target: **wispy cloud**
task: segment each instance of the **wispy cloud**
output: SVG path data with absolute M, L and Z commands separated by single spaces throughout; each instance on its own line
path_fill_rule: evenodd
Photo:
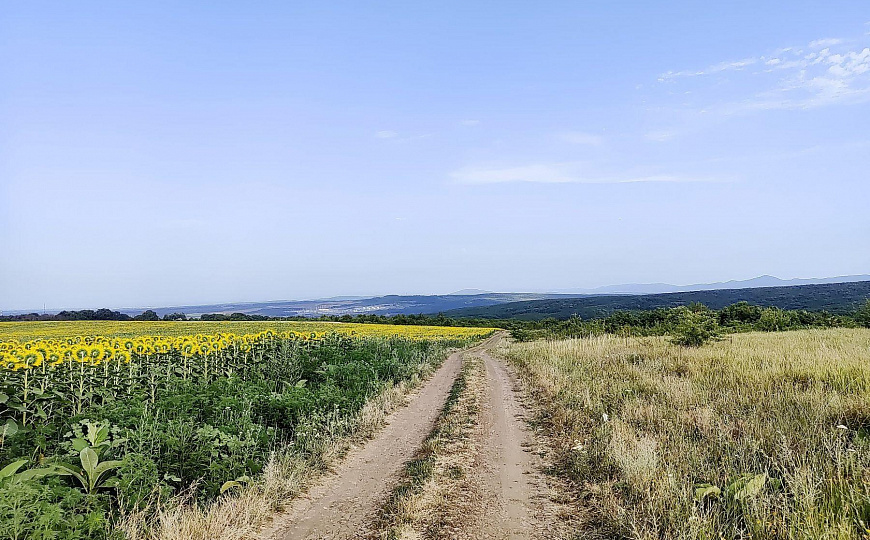
M 786 47 L 778 49 L 769 54 L 715 64 L 705 69 L 690 71 L 671 71 L 661 74 L 657 80 L 664 83 L 678 83 L 679 79 L 696 78 L 731 72 L 735 83 L 742 80 L 743 84 L 735 87 L 745 89 L 745 96 L 735 96 L 727 104 L 719 106 L 718 110 L 727 114 L 742 111 L 777 109 L 804 109 L 840 103 L 851 103 L 870 99 L 870 41 L 865 36 L 858 40 L 848 40 L 840 38 L 824 38 L 815 40 L 802 47 Z
M 577 168 L 569 164 L 533 164 L 524 166 L 506 167 L 471 167 L 463 168 L 453 172 L 450 176 L 456 183 L 467 184 L 532 183 L 555 184 L 612 184 L 645 183 L 707 182 L 711 179 L 685 177 L 665 174 L 616 177 L 598 176 L 586 176 L 575 170 Z
M 397 136 L 398 134 L 397 132 L 390 130 L 382 130 L 376 132 L 375 135 L 376 138 L 385 139 L 393 138 Z
M 727 61 L 712 65 L 704 69 L 691 71 L 669 71 L 660 75 L 658 80 L 662 82 L 679 78 L 701 76 L 709 75 L 723 72 L 741 70 L 756 63 L 760 60 L 756 58 L 746 58 L 741 60 Z
M 480 124 L 480 120 L 472 119 L 465 119 L 460 122 L 460 125 L 469 127 L 476 126 Z
M 809 43 L 808 47 L 811 49 L 819 49 L 834 46 L 843 43 L 843 40 L 839 38 L 824 38 L 815 40 Z
M 559 137 L 564 141 L 572 144 L 598 146 L 603 143 L 603 138 L 597 135 L 583 132 L 571 131 L 573 132 L 565 132 L 560 134 Z

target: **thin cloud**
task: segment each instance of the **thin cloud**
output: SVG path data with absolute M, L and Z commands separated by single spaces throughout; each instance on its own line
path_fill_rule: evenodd
M 376 132 L 375 135 L 376 138 L 385 139 L 393 138 L 397 136 L 398 134 L 397 132 L 389 130 L 382 130 Z
M 480 120 L 470 119 L 465 119 L 460 122 L 461 125 L 470 127 L 479 125 L 480 124 Z
M 741 70 L 760 61 L 756 58 L 745 58 L 745 59 L 721 62 L 701 70 L 689 71 L 669 71 L 660 75 L 658 79 L 660 82 L 687 77 L 693 77 L 709 75 L 729 71 Z
M 533 164 L 523 166 L 498 168 L 476 167 L 467 167 L 453 172 L 450 176 L 457 183 L 475 185 L 513 183 L 566 184 L 570 183 L 579 184 L 607 184 L 709 182 L 709 179 L 683 177 L 672 175 L 659 175 L 612 177 L 586 176 L 571 170 L 570 166 L 555 164 Z
M 756 110 L 783 109 L 805 109 L 841 103 L 852 103 L 863 102 L 870 98 L 870 46 L 857 40 L 850 41 L 840 38 L 822 38 L 810 42 L 805 48 L 787 47 L 778 49 L 772 54 L 719 63 L 702 70 L 692 71 L 670 71 L 659 76 L 659 82 L 675 82 L 680 78 L 705 76 L 717 73 L 742 72 L 740 80 L 734 73 L 734 80 L 744 82 L 747 94 L 741 99 L 710 108 L 726 114 Z M 758 64 L 763 69 L 749 70 L 744 68 Z

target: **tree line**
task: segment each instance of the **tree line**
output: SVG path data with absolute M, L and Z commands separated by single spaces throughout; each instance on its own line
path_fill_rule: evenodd
M 312 321 L 381 324 L 478 327 L 497 327 L 509 330 L 514 338 L 523 341 L 544 338 L 580 337 L 607 333 L 638 336 L 695 334 L 708 337 L 722 333 L 754 331 L 778 331 L 811 328 L 856 327 L 870 327 L 870 299 L 850 314 L 833 314 L 826 311 L 791 310 L 760 306 L 741 301 L 716 310 L 699 303 L 679 307 L 618 311 L 603 317 L 585 319 L 575 315 L 565 319 L 550 318 L 541 320 L 497 319 L 462 317 L 449 317 L 443 314 L 389 315 L 366 314 L 356 315 L 325 315 L 317 318 L 295 317 L 274 317 L 241 313 L 223 314 L 202 314 L 198 320 L 205 321 Z M 0 317 L 0 321 L 142 320 L 147 321 L 179 321 L 194 320 L 181 313 L 166 314 L 161 318 L 152 309 L 135 316 L 104 308 L 96 310 L 64 311 L 52 315 L 35 313 Z M 688 338 L 694 342 L 700 338 Z
M 0 316 L 0 321 L 117 321 L 126 321 L 137 320 L 154 321 L 161 320 L 157 313 L 152 310 L 146 310 L 139 315 L 133 316 L 118 311 L 114 311 L 107 308 L 103 308 L 95 310 L 86 309 L 84 310 L 67 310 L 61 311 L 55 314 L 45 314 L 33 313 L 25 314 Z M 168 318 L 168 316 L 164 316 L 163 320 L 173 320 Z

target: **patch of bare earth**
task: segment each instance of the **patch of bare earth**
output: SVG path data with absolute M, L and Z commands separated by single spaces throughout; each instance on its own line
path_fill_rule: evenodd
M 480 400 L 485 393 L 483 364 L 478 357 L 466 356 L 461 374 L 455 384 L 444 410 L 431 433 L 414 459 L 407 464 L 403 481 L 395 490 L 383 508 L 370 537 L 371 539 L 466 538 L 462 525 L 464 517 L 475 512 L 480 498 L 470 480 L 476 466 L 477 442 L 474 436 L 479 424 Z
M 572 538 L 579 523 L 575 506 L 565 495 L 569 491 L 558 479 L 544 474 L 549 443 L 528 426 L 527 418 L 530 414 L 515 376 L 502 362 L 486 353 L 494 341 L 486 347 L 465 354 L 464 387 L 457 400 L 440 420 L 417 459 L 432 469 L 421 479 L 408 478 L 399 498 L 390 502 L 386 518 L 369 537 L 412 539 L 476 539 L 483 540 Z
M 467 520 L 468 537 L 482 540 L 527 539 L 553 539 L 570 538 L 574 535 L 578 514 L 566 498 L 567 488 L 556 478 L 548 476 L 543 472 L 547 466 L 548 443 L 529 427 L 528 420 L 531 414 L 515 376 L 503 362 L 482 350 L 480 356 L 485 366 L 487 395 L 481 410 L 481 461 L 475 474 L 481 499 L 477 513 Z

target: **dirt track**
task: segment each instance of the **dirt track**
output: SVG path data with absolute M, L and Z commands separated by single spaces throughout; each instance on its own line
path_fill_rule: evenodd
M 535 445 L 525 421 L 527 411 L 518 398 L 515 379 L 501 362 L 487 354 L 485 350 L 479 353 L 485 364 L 488 394 L 481 411 L 482 445 L 478 487 L 483 499 L 476 516 L 469 518 L 468 537 L 481 540 L 526 539 L 537 537 L 552 538 L 544 534 L 548 528 L 545 518 L 545 507 L 549 499 L 549 489 L 540 472 L 540 459 L 530 451 Z
M 413 457 L 433 427 L 466 355 L 480 355 L 486 366 L 487 394 L 480 412 L 477 447 L 480 461 L 474 476 L 480 504 L 456 526 L 463 530 L 463 536 L 471 539 L 494 540 L 541 537 L 547 527 L 542 521 L 544 501 L 548 500 L 547 485 L 539 473 L 537 459 L 528 449 L 533 446 L 523 418 L 525 411 L 517 396 L 513 377 L 501 362 L 489 356 L 485 351 L 504 337 L 498 334 L 478 346 L 452 355 L 423 387 L 410 397 L 409 404 L 391 415 L 385 428 L 361 448 L 351 452 L 335 471 L 294 502 L 260 537 L 265 540 L 300 540 L 319 539 L 342 540 L 370 537 L 370 528 L 386 498 L 399 480 L 405 463 Z

